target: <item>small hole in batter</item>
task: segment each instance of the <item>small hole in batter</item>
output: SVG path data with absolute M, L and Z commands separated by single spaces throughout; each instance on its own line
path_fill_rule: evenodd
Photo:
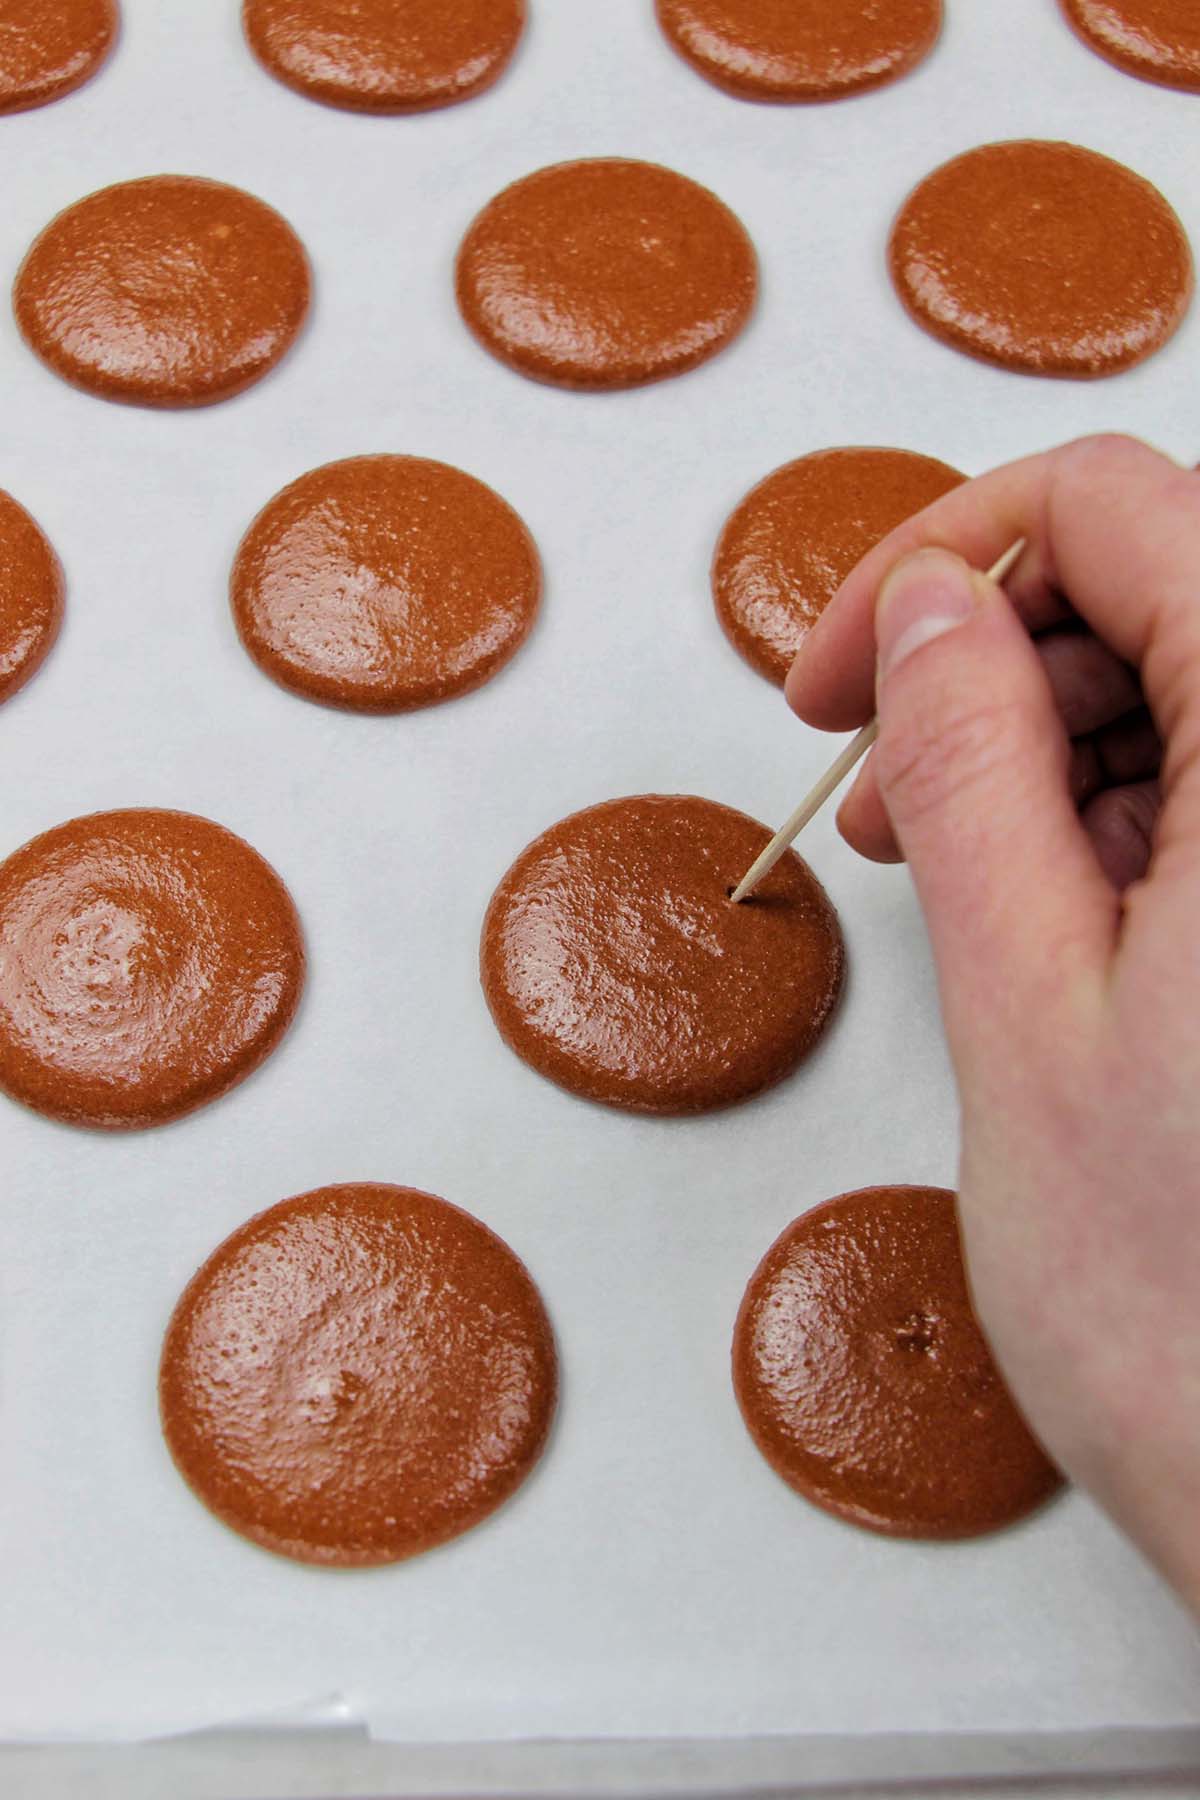
M 938 1319 L 920 1311 L 913 1311 L 895 1330 L 896 1345 L 899 1350 L 920 1354 L 928 1354 L 934 1350 L 936 1342 Z

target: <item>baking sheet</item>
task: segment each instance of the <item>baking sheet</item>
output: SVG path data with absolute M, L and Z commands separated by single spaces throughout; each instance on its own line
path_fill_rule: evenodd
M 125 0 L 125 39 L 106 74 L 63 104 L 0 121 L 5 186 L 0 265 L 7 273 L 54 210 L 108 181 L 174 169 L 242 183 L 292 219 L 315 261 L 316 303 L 309 331 L 278 373 L 240 400 L 189 415 L 109 407 L 55 381 L 0 317 L 0 480 L 37 514 L 65 559 L 71 604 L 64 638 L 40 678 L 0 711 L 1 849 L 89 809 L 145 803 L 191 808 L 241 831 L 286 877 L 305 919 L 312 976 L 297 1024 L 280 1051 L 239 1091 L 178 1126 L 126 1138 L 77 1133 L 0 1104 L 0 1524 L 6 1564 L 0 1628 L 0 1735 L 124 1740 L 299 1709 L 334 1695 L 378 1736 L 410 1741 L 1150 1727 L 1200 1723 L 1200 1644 L 1170 1597 L 1086 1499 L 1074 1494 L 1018 1530 L 971 1545 L 886 1543 L 825 1518 L 779 1484 L 744 1435 L 727 1380 L 728 1338 L 745 1279 L 783 1224 L 827 1195 L 876 1181 L 953 1181 L 957 1123 L 922 930 L 903 872 L 860 865 L 822 817 L 806 850 L 842 913 L 853 964 L 847 1000 L 827 1043 L 798 1077 L 751 1106 L 688 1123 L 631 1119 L 572 1100 L 522 1067 L 493 1033 L 476 981 L 477 926 L 493 884 L 528 838 L 573 808 L 629 791 L 695 791 L 776 820 L 831 754 L 725 646 L 707 599 L 707 559 L 724 515 L 753 481 L 786 458 L 833 443 L 894 442 L 975 470 L 1088 429 L 1133 429 L 1195 460 L 1200 314 L 1145 368 L 1101 384 L 1037 383 L 966 361 L 918 333 L 889 294 L 882 251 L 893 210 L 920 175 L 969 144 L 1014 135 L 1065 136 L 1124 159 L 1161 186 L 1200 245 L 1195 159 L 1200 101 L 1125 79 L 1076 43 L 1051 0 L 954 0 L 937 54 L 894 89 L 833 107 L 766 109 L 733 102 L 702 82 L 659 41 L 648 0 L 539 0 L 513 71 L 488 98 L 415 120 L 363 120 L 306 104 L 265 78 L 242 47 L 234 3 Z M 485 1218 L 527 1259 L 555 1318 L 564 1366 L 562 1410 L 545 1462 L 509 1508 L 455 1544 L 389 1571 L 304 1570 L 253 1549 L 214 1522 L 176 1478 L 158 1435 L 153 1387 L 159 1338 L 180 1287 L 211 1248 L 250 1213 L 303 1188 L 360 1177 L 431 1188 Z M 332 457 L 388 448 L 445 458 L 492 482 L 523 513 L 546 560 L 545 612 L 530 643 L 500 678 L 472 697 L 411 717 L 379 721 L 322 711 L 277 691 L 240 652 L 224 600 L 229 561 L 249 517 L 289 478 Z M 614 153 L 656 158 L 708 183 L 741 214 L 762 256 L 762 305 L 745 337 L 709 366 L 675 382 L 620 396 L 575 396 L 526 383 L 488 358 L 461 327 L 451 301 L 451 258 L 471 216 L 503 182 L 560 157 Z
M 333 1800 L 401 1794 L 408 1800 L 530 1800 L 533 1796 L 577 1800 L 752 1800 L 883 1800 L 936 1794 L 941 1800 L 1028 1800 L 1031 1794 L 1088 1800 L 1176 1800 L 1195 1791 L 1185 1771 L 1200 1769 L 1200 1734 L 1186 1731 L 1110 1731 L 1001 1738 L 967 1734 L 770 1737 L 753 1739 L 534 1741 L 423 1746 L 372 1741 L 361 1727 L 317 1730 L 207 1731 L 148 1744 L 0 1746 L 0 1781 L 23 1800 L 57 1800 L 82 1794 L 94 1800 L 205 1800 L 236 1795 L 237 1800 Z

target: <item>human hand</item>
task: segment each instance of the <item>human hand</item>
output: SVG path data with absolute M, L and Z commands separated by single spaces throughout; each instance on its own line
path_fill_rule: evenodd
M 810 635 L 787 680 L 788 702 L 811 725 L 846 731 L 879 712 L 880 738 L 838 817 L 849 842 L 875 860 L 906 858 L 928 923 L 963 1115 L 959 1199 L 965 1250 L 979 1317 L 1028 1422 L 1066 1471 L 1093 1491 L 1200 1611 L 1200 478 L 1135 440 L 1090 438 L 1011 465 L 958 488 L 891 534 L 857 566 Z M 1003 593 L 973 570 L 988 567 L 1019 536 L 1028 544 Z

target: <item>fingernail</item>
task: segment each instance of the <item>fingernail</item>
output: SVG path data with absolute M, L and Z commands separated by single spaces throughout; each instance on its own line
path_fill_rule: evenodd
M 875 617 L 878 658 L 878 677 L 881 682 L 918 649 L 966 621 L 975 609 L 975 592 L 970 568 L 961 558 L 948 551 L 931 548 L 916 552 L 899 562 L 884 579 L 878 594 Z

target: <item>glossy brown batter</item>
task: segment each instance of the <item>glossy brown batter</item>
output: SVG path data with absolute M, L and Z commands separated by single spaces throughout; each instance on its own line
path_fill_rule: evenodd
M 27 110 L 54 101 L 83 85 L 100 69 L 114 44 L 120 20 L 115 0 L 0 0 L 0 115 Z
M 59 826 L 34 839 L 0 865 L 0 1088 L 39 1112 L 68 1123 L 115 1130 L 154 1126 L 176 1118 L 215 1098 L 243 1079 L 275 1048 L 295 1012 L 304 976 L 304 949 L 295 909 L 279 877 L 250 846 L 217 824 L 185 813 L 147 809 L 97 813 Z
M 487 909 L 481 945 L 481 974 L 487 1000 L 499 1032 L 519 1057 L 560 1085 L 589 1099 L 637 1112 L 679 1114 L 700 1112 L 745 1099 L 789 1074 L 822 1036 L 840 991 L 845 953 L 835 911 L 807 865 L 789 851 L 749 900 L 734 906 L 728 895 L 771 836 L 764 826 L 720 804 L 687 796 L 642 796 L 603 803 L 567 818 L 530 844 L 505 876 Z
M 873 0 L 690 0 L 657 0 L 658 19 L 670 43 L 709 81 L 740 98 L 781 102 L 829 100 L 880 86 L 909 70 L 929 52 L 939 36 L 942 20 L 942 0 L 891 0 L 883 7 Z
M 470 98 L 493 85 L 511 58 L 524 26 L 525 0 L 243 0 L 243 27 L 256 58 L 277 78 L 308 97 L 348 110 L 385 114 L 419 112 Z
M 780 467 L 753 488 L 731 514 L 718 540 L 712 566 L 712 588 L 718 617 L 733 646 L 764 676 L 781 686 L 804 637 L 858 561 L 891 530 L 966 479 L 948 465 L 921 455 L 891 448 L 849 447 L 819 451 Z
M 594 158 L 547 167 L 505 189 L 474 220 L 460 248 L 456 274 L 457 298 L 465 321 L 487 350 L 528 377 L 575 389 L 623 389 L 679 374 L 714 356 L 742 329 L 752 309 L 758 285 L 754 248 L 739 221 L 710 191 L 669 169 L 639 161 Z
M 881 1186 L 828 1200 L 792 1223 L 775 1242 L 750 1280 L 735 1326 L 732 1378 L 749 1433 L 773 1469 L 806 1499 L 853 1523 L 891 1536 L 962 1539 L 996 1529 L 1030 1512 L 1058 1488 L 1060 1479 L 1017 1412 L 973 1315 L 962 1258 L 954 1194 L 942 1189 Z
M 402 711 L 441 701 L 479 686 L 509 660 L 527 636 L 536 614 L 541 584 L 539 559 L 531 537 L 516 513 L 490 488 L 454 467 L 414 456 L 378 455 L 353 458 L 314 470 L 287 487 L 268 504 L 244 537 L 233 568 L 231 596 L 237 628 L 250 655 L 273 679 L 296 693 L 330 704 L 370 712 Z
M 10 495 L 0 489 L 0 704 L 22 687 L 40 667 L 59 633 L 64 608 L 64 579 L 56 554 L 35 521 Z
M 166 1332 L 158 1385 L 163 1432 L 177 1467 L 201 1500 L 226 1524 L 267 1549 L 307 1562 L 346 1566 L 393 1562 L 440 1544 L 481 1522 L 521 1485 L 544 1448 L 556 1399 L 556 1358 L 551 1330 L 539 1293 L 522 1263 L 504 1242 L 471 1215 L 429 1194 L 384 1184 L 358 1183 L 326 1188 L 283 1201 L 244 1224 L 213 1253 L 185 1289 Z
M 889 251 L 891 272 L 898 294 L 915 321 L 935 336 L 974 357 L 1023 372 L 1074 377 L 1102 377 L 1140 362 L 1162 346 L 1179 326 L 1192 296 L 1193 274 L 1189 244 L 1175 213 L 1155 188 L 1124 166 L 1089 150 L 1065 143 L 1019 140 L 975 148 L 937 169 L 909 195 L 892 229 Z
M 1060 0 L 1067 19 L 1086 44 L 1115 65 L 1129 73 L 1158 84 L 1200 93 L 1200 9 L 1194 0 Z
M 238 189 L 205 179 L 165 175 L 117 184 L 83 199 L 59 214 L 36 239 L 19 270 L 13 295 L 17 322 L 29 346 L 63 379 L 105 398 L 158 407 L 192 407 L 229 398 L 255 383 L 279 361 L 295 339 L 307 314 L 311 281 L 305 251 L 286 220 L 261 201 Z

